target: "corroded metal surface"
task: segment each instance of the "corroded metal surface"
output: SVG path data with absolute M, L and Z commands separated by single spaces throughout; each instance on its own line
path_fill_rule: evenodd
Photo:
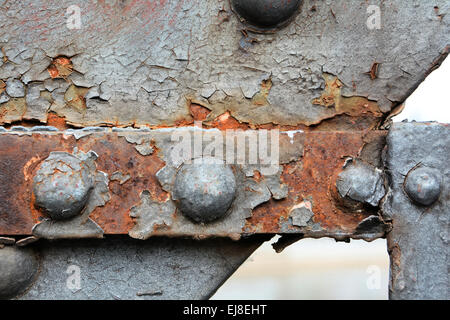
M 234 273 L 250 254 L 260 246 L 268 237 L 253 237 L 236 242 L 229 239 L 209 239 L 202 241 L 179 239 L 155 238 L 145 242 L 123 237 L 111 237 L 101 240 L 76 240 L 52 242 L 42 240 L 32 246 L 41 258 L 40 273 L 33 285 L 20 299 L 31 300 L 168 300 L 209 299 L 229 276 Z M 79 275 L 79 285 L 76 279 Z
M 7 246 L 5 247 L 0 247 L 0 299 L 12 298 L 22 293 L 31 285 L 37 274 L 39 269 L 39 262 L 38 258 L 31 248 L 21 248 L 13 246 Z
M 0 126 L 0 150 L 0 245 L 27 245 L 41 238 L 52 239 L 94 237 L 117 234 L 144 240 L 157 235 L 195 237 L 227 236 L 236 239 L 246 234 L 283 233 L 278 249 L 300 237 L 364 238 L 369 241 L 384 236 L 395 225 L 390 237 L 393 297 L 416 297 L 417 290 L 427 287 L 428 273 L 423 270 L 429 263 L 437 272 L 446 273 L 442 254 L 430 259 L 428 240 L 447 243 L 448 234 L 438 231 L 448 221 L 441 215 L 438 220 L 423 212 L 418 218 L 418 205 L 431 204 L 434 213 L 448 197 L 446 187 L 435 173 L 414 171 L 422 159 L 401 155 L 394 161 L 396 129 L 390 134 L 393 148 L 387 154 L 391 189 L 382 170 L 386 131 L 393 115 L 400 111 L 406 98 L 448 54 L 450 39 L 450 5 L 447 0 L 423 1 L 294 0 L 290 1 L 188 0 L 34 1 L 0 0 Z M 215 221 L 193 221 L 181 214 L 179 198 L 187 193 L 173 187 L 185 158 L 169 156 L 175 147 L 170 134 L 178 130 L 192 130 L 196 120 L 209 130 L 205 135 L 225 135 L 225 129 L 281 129 L 278 164 L 269 167 L 236 162 L 228 165 L 236 180 L 231 206 Z M 94 278 L 104 279 L 110 259 L 125 268 L 130 264 L 125 254 L 136 252 L 123 285 L 104 286 L 93 295 L 92 282 L 78 293 L 63 292 L 65 297 L 133 298 L 136 293 L 127 291 L 128 280 L 141 271 L 149 279 L 152 275 L 138 257 L 141 251 L 148 258 L 161 257 L 130 239 L 97 243 L 81 242 L 44 247 L 44 276 L 26 298 L 47 297 L 60 289 L 53 268 L 65 268 L 60 257 L 77 251 L 81 265 L 91 266 L 92 251 L 101 253 L 93 269 Z M 98 155 L 89 178 L 64 179 L 67 172 L 83 172 L 87 168 L 44 173 L 49 180 L 44 191 L 63 192 L 61 199 L 32 190 L 39 168 L 57 152 L 73 155 L 92 152 Z M 202 278 L 206 291 L 199 287 L 177 297 L 207 297 L 261 241 L 231 247 L 232 267 L 223 269 L 220 251 L 218 263 L 207 268 L 223 273 L 218 279 Z M 187 201 L 209 200 L 200 190 L 227 192 L 220 183 L 208 190 L 212 181 L 205 176 L 202 184 L 193 186 L 187 194 Z M 194 261 L 189 269 L 195 270 L 196 255 L 184 240 L 170 258 Z M 55 184 L 89 181 L 87 191 L 77 198 Z M 409 166 L 410 158 L 417 162 L 404 186 L 409 198 L 399 191 L 402 170 Z M 420 239 L 416 247 L 425 258 L 412 268 L 413 253 L 404 241 Z M 431 281 L 430 296 L 442 296 L 444 281 Z M 42 208 L 73 216 L 66 220 L 51 220 Z M 173 284 L 168 293 L 153 290 L 139 293 L 173 298 Z M 417 237 L 409 237 L 417 221 L 427 223 Z M 79 9 L 79 26 L 67 24 Z M 192 246 L 202 248 L 210 259 L 206 242 Z M 147 267 L 161 269 L 161 265 L 149 260 Z M 155 246 L 171 251 L 169 244 L 162 242 Z M 400 215 L 414 207 L 408 220 Z M 163 279 L 183 277 L 176 271 Z M 246 157 L 255 152 L 243 146 Z M 383 216 L 377 211 L 382 198 Z M 212 251 L 223 247 L 222 238 Z M 193 203 L 196 210 L 206 203 Z M 60 170 L 58 162 L 50 168 Z
M 367 2 L 356 0 L 319 1 L 304 0 L 299 13 L 288 26 L 269 34 L 255 34 L 232 11 L 229 0 L 111 1 L 32 1 L 1 1 L 0 20 L 0 125 L 27 120 L 47 123 L 52 113 L 64 117 L 67 123 L 80 127 L 99 125 L 173 126 L 191 120 L 189 105 L 194 102 L 210 110 L 208 121 L 228 111 L 238 120 L 249 124 L 318 125 L 336 118 L 341 128 L 346 124 L 339 115 L 365 118 L 369 126 L 378 125 L 391 109 L 402 103 L 448 52 L 450 22 L 449 3 L 445 0 L 411 2 L 402 0 L 372 1 L 379 9 L 379 25 L 367 26 L 373 15 Z M 71 14 L 66 11 L 72 5 L 79 6 L 81 24 L 77 29 L 66 27 Z M 280 1 L 264 1 L 272 4 Z
M 36 208 L 32 192 L 33 178 L 41 162 L 55 151 L 72 153 L 76 147 L 79 152 L 94 151 L 98 156 L 96 161 L 97 170 L 114 179 L 110 179 L 107 188 L 111 199 L 90 210 L 89 217 L 108 234 L 128 234 L 140 238 L 158 235 L 203 237 L 208 236 L 229 236 L 235 238 L 243 234 L 266 233 L 300 233 L 310 237 L 329 236 L 339 238 L 349 237 L 371 239 L 382 236 L 384 232 L 366 230 L 362 233 L 357 230 L 360 223 L 374 213 L 374 208 L 352 210 L 341 205 L 335 184 L 338 176 L 350 158 L 368 163 L 381 156 L 382 143 L 378 150 L 372 146 L 385 137 L 386 131 L 350 132 L 305 132 L 297 131 L 279 132 L 280 165 L 275 174 L 267 174 L 261 166 L 232 164 L 238 187 L 243 189 L 236 194 L 230 215 L 216 223 L 208 224 L 195 224 L 177 211 L 171 195 L 172 182 L 171 177 L 170 155 L 173 150 L 172 134 L 179 131 L 208 134 L 223 134 L 217 130 L 201 130 L 197 128 L 146 130 L 96 130 L 37 131 L 25 128 L 14 128 L 0 134 L 0 148 L 4 151 L 0 155 L 0 235 L 29 235 L 35 224 L 41 225 L 46 214 Z M 141 145 L 152 146 L 153 153 L 142 153 Z M 371 159 L 363 154 L 366 148 L 371 148 Z M 303 212 L 310 217 L 306 219 L 301 216 Z M 170 172 L 162 174 L 165 168 Z M 138 223 L 144 218 L 143 225 Z
M 390 181 L 390 188 L 382 207 L 383 216 L 385 220 L 392 220 L 393 230 L 387 235 L 391 266 L 389 290 L 391 299 L 441 299 L 446 300 L 450 299 L 449 283 L 449 262 L 450 252 L 449 241 L 450 169 L 449 165 L 450 143 L 450 125 L 431 123 L 396 123 L 391 129 L 387 139 L 387 150 L 385 164 Z M 416 180 L 414 192 L 419 193 L 419 198 L 411 198 L 407 193 L 412 191 L 406 182 L 417 169 L 421 175 L 421 179 Z M 421 192 L 429 191 L 426 180 L 440 186 L 437 195 L 433 192 L 432 201 L 421 203 L 424 199 Z
M 110 199 L 107 174 L 96 170 L 95 161 L 98 155 L 91 151 L 84 153 L 75 149 L 73 154 L 65 152 L 51 152 L 49 157 L 42 162 L 33 180 L 32 200 L 35 208 L 42 211 L 48 218 L 44 219 L 33 227 L 33 235 L 42 238 L 52 239 L 69 238 L 103 238 L 103 230 L 88 216 L 99 206 L 104 206 Z

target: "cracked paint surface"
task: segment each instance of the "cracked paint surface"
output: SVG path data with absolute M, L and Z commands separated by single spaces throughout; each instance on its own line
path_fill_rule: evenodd
M 305 237 L 317 237 L 330 236 L 338 239 L 357 238 L 372 239 L 383 236 L 376 225 L 372 224 L 376 233 L 367 230 L 367 224 L 364 225 L 364 234 L 355 232 L 361 222 L 377 212 L 354 212 L 338 205 L 331 189 L 348 156 L 375 164 L 384 147 L 382 138 L 386 136 L 386 131 L 350 132 L 305 132 L 298 130 L 280 132 L 279 137 L 280 156 L 278 170 L 271 175 L 264 173 L 263 167 L 257 164 L 234 164 L 241 185 L 245 190 L 241 191 L 233 209 L 236 214 L 229 215 L 230 219 L 203 226 L 185 220 L 172 210 L 164 210 L 160 216 L 152 214 L 154 205 L 167 207 L 177 167 L 181 164 L 179 156 L 171 159 L 172 151 L 178 140 L 171 137 L 181 134 L 223 135 L 227 133 L 217 129 L 202 129 L 195 127 L 148 129 L 95 128 L 71 129 L 59 132 L 56 128 L 39 126 L 32 128 L 22 127 L 0 128 L 0 166 L 0 235 L 31 235 L 32 227 L 46 217 L 33 207 L 32 182 L 40 162 L 47 158 L 52 151 L 73 153 L 76 148 L 85 153 L 92 150 L 99 156 L 95 162 L 98 171 L 104 172 L 109 178 L 108 187 L 110 199 L 102 206 L 95 207 L 89 217 L 103 229 L 105 234 L 127 234 L 137 226 L 136 237 L 145 238 L 151 235 L 184 236 L 202 237 L 211 236 L 227 236 L 236 238 L 240 235 L 267 233 L 301 234 Z M 314 214 L 302 228 L 291 223 L 290 216 L 291 208 L 305 202 Z M 142 156 L 132 141 L 153 141 L 154 153 Z M 204 139 L 206 151 L 211 139 Z M 248 131 L 237 131 L 238 136 Z
M 0 13 L 0 44 L 2 55 L 0 62 L 0 79 L 4 82 L 22 83 L 26 97 L 13 97 L 22 94 L 19 89 L 11 96 L 0 93 L 0 123 L 4 124 L 24 120 L 47 121 L 47 114 L 51 111 L 66 119 L 67 123 L 79 127 L 96 125 L 145 126 L 175 125 L 181 120 L 190 119 L 189 102 L 195 102 L 210 110 L 210 119 L 229 111 L 238 121 L 255 124 L 314 125 L 343 113 L 366 116 L 371 113 L 374 122 L 404 100 L 448 51 L 449 37 L 449 4 L 446 0 L 406 2 L 399 0 L 379 3 L 382 15 L 381 30 L 367 29 L 367 3 L 358 1 L 305 1 L 301 11 L 290 25 L 272 34 L 257 34 L 247 30 L 231 10 L 227 0 L 202 1 L 198 0 L 166 1 L 120 1 L 98 2 L 93 0 L 74 3 L 81 7 L 83 26 L 77 31 L 66 28 L 65 11 L 74 1 L 30 1 L 26 4 L 16 1 L 3 1 Z M 339 80 L 339 96 L 333 95 L 335 105 L 326 97 L 328 80 L 324 73 Z
M 205 130 L 195 128 L 169 129 L 153 135 L 153 139 L 162 152 L 160 156 L 166 165 L 155 174 L 162 188 L 168 192 L 169 197 L 163 201 L 152 198 L 150 192 L 145 190 L 141 195 L 141 201 L 139 205 L 132 208 L 130 215 L 137 223 L 129 233 L 132 238 L 145 239 L 158 234 L 174 234 L 190 236 L 200 238 L 214 236 L 227 236 L 235 239 L 239 238 L 247 219 L 251 217 L 253 209 L 262 203 L 269 201 L 272 197 L 278 200 L 288 197 L 288 188 L 280 180 L 282 168 L 277 166 L 275 173 L 268 175 L 262 175 L 264 164 L 230 164 L 236 180 L 236 195 L 226 216 L 216 221 L 205 224 L 194 223 L 179 212 L 175 205 L 174 186 L 176 174 L 182 162 L 191 160 L 173 157 L 173 151 L 179 143 L 178 139 L 174 140 L 172 135 L 164 134 L 165 131 L 171 132 L 188 133 L 194 139 L 201 133 L 201 149 L 204 153 L 218 134 L 221 138 L 213 155 L 218 159 L 224 160 L 228 158 L 227 141 L 223 132 L 216 130 Z M 122 135 L 130 142 L 149 140 L 152 135 L 148 133 L 135 134 L 126 133 Z M 296 139 L 296 144 L 290 148 L 297 150 L 296 158 L 300 158 L 302 154 L 302 139 Z M 246 150 L 246 161 L 248 162 L 249 150 Z M 290 139 L 287 135 L 283 135 L 284 140 Z M 236 139 L 238 134 L 234 134 L 232 139 Z M 250 148 L 248 143 L 243 148 Z M 188 141 L 189 149 L 192 141 Z M 222 149 L 219 156 L 218 148 Z M 231 155 L 235 156 L 234 149 Z

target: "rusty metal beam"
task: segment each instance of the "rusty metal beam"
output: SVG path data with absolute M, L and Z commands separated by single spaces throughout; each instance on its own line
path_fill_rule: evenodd
M 32 235 L 33 227 L 50 217 L 37 204 L 33 184 L 44 160 L 53 152 L 80 153 L 86 154 L 91 151 L 96 154 L 96 170 L 107 175 L 107 196 L 103 204 L 93 206 L 85 218 L 89 218 L 102 229 L 104 234 L 128 234 L 141 239 L 157 235 L 202 237 L 219 236 L 238 238 L 243 234 L 278 233 L 298 233 L 308 237 L 332 236 L 338 239 L 353 238 L 363 238 L 369 240 L 384 236 L 385 230 L 376 227 L 361 230 L 361 223 L 376 213 L 376 208 L 369 205 L 358 207 L 347 206 L 336 189 L 336 180 L 350 160 L 376 167 L 379 163 L 386 131 L 352 132 L 281 132 L 279 137 L 281 172 L 273 177 L 256 172 L 242 176 L 237 173 L 242 166 L 232 166 L 236 176 L 249 184 L 243 187 L 253 189 L 244 197 L 243 202 L 254 196 L 257 204 L 248 216 L 239 217 L 241 203 L 233 204 L 237 209 L 218 222 L 199 224 L 184 217 L 175 206 L 167 206 L 174 198 L 156 175 L 166 164 L 170 137 L 174 130 L 114 130 L 105 128 L 93 130 L 43 131 L 39 129 L 14 128 L 0 133 L 0 235 L 19 236 Z M 151 221 L 152 230 L 143 233 L 136 230 L 139 219 Z M 61 225 L 68 238 L 84 237 L 82 232 L 70 232 L 66 230 L 72 226 Z M 33 233 L 39 237 L 51 237 L 40 234 Z M 153 152 L 146 152 L 145 145 Z M 169 211 L 162 217 L 164 209 Z M 204 136 L 210 132 L 205 129 Z

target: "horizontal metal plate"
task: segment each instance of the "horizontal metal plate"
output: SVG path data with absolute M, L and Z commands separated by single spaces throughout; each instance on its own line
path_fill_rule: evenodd
M 272 233 L 300 233 L 310 237 L 331 236 L 337 238 L 370 238 L 383 236 L 385 232 L 367 230 L 357 231 L 358 225 L 376 211 L 346 209 L 336 199 L 335 180 L 349 158 L 360 159 L 367 162 L 376 161 L 380 150 L 375 150 L 386 135 L 386 131 L 354 132 L 304 132 L 300 131 L 280 132 L 279 137 L 280 163 L 281 172 L 275 179 L 261 173 L 245 174 L 246 193 L 241 203 L 248 212 L 238 217 L 240 211 L 233 211 L 225 218 L 217 222 L 199 224 L 183 217 L 172 203 L 171 196 L 162 186 L 156 175 L 166 164 L 168 150 L 172 148 L 168 142 L 173 133 L 182 129 L 138 130 L 100 129 L 94 130 L 36 131 L 20 128 L 0 133 L 0 235 L 31 235 L 33 227 L 45 219 L 46 215 L 36 208 L 33 193 L 33 180 L 42 161 L 55 151 L 73 153 L 74 149 L 86 153 L 93 150 L 97 155 L 96 164 L 97 170 L 107 175 L 107 196 L 103 205 L 94 206 L 88 216 L 107 234 L 128 234 L 143 239 L 156 235 L 204 237 L 213 236 L 228 236 L 236 238 L 243 234 Z M 213 132 L 223 134 L 218 130 L 196 130 L 206 135 Z M 251 199 L 256 203 L 254 210 L 246 202 Z M 151 229 L 143 232 L 138 223 Z M 66 237 L 83 237 L 75 233 Z M 197 132 L 193 127 L 184 131 Z M 242 169 L 245 165 L 233 166 Z M 269 190 L 268 196 L 263 195 Z

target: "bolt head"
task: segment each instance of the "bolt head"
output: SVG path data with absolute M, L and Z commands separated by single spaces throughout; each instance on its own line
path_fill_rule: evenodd
M 27 289 L 33 281 L 38 270 L 38 261 L 33 251 L 29 248 L 20 248 L 12 246 L 6 246 L 0 250 L 0 299 L 4 299 L 13 298 Z
M 40 208 L 44 209 L 47 214 L 53 219 L 57 220 L 68 219 L 80 213 L 86 204 L 88 200 L 90 192 L 94 186 L 94 182 L 89 168 L 84 161 L 68 153 L 62 152 L 54 152 L 42 163 L 34 179 L 33 188 L 35 199 L 35 205 Z
M 440 195 L 442 187 L 442 179 L 438 170 L 426 167 L 420 167 L 415 169 L 408 174 L 405 180 L 404 189 L 410 199 L 419 204 L 423 205 L 428 206 L 432 204 L 437 201 Z
M 177 202 L 177 206 L 184 215 L 196 222 L 205 223 L 219 219 L 225 216 L 234 199 L 236 191 L 236 182 L 234 174 L 230 166 L 223 163 L 223 161 L 210 158 L 204 158 L 202 159 L 196 159 L 191 163 L 185 163 L 179 169 L 176 175 L 173 195 L 173 199 Z
M 370 165 L 360 162 L 356 162 L 348 165 L 338 176 L 336 183 L 336 187 L 339 194 L 345 205 L 349 207 L 360 207 L 353 202 L 365 203 L 375 207 L 378 206 L 380 201 L 385 196 L 384 180 L 382 172 L 374 167 Z
M 284 26 L 298 11 L 303 0 L 288 0 L 290 1 L 282 0 L 230 0 L 234 11 L 246 22 L 256 27 L 266 29 L 270 29 Z

